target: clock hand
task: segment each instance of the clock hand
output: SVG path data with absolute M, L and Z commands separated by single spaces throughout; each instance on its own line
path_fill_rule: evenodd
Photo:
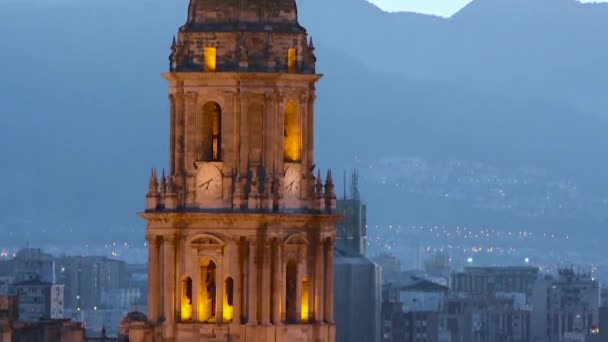
M 210 179 L 205 182 L 200 184 L 199 187 L 199 188 L 205 186 L 206 186 L 205 189 L 206 191 L 209 188 L 210 184 L 213 179 L 212 177 L 211 179 Z

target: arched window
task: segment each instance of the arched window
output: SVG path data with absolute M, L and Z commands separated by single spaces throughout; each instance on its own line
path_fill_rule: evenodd
M 217 48 L 213 47 L 205 47 L 204 51 L 204 55 L 205 71 L 210 72 L 215 72 L 217 69 Z
M 288 51 L 288 71 L 290 72 L 294 72 L 296 71 L 297 59 L 297 49 L 293 48 L 290 48 Z
M 308 322 L 309 320 L 309 297 L 310 299 L 309 292 L 309 280 L 308 276 L 303 277 L 302 286 L 302 290 L 301 317 L 301 321 L 304 322 Z
M 298 122 L 298 113 L 296 104 L 290 101 L 286 107 L 284 115 L 284 160 L 288 162 L 299 162 L 301 158 L 301 150 L 300 146 L 301 138 L 300 130 Z
M 297 322 L 298 318 L 297 311 L 297 265 L 295 261 L 291 260 L 287 263 L 286 278 L 286 298 L 285 302 L 286 322 Z
M 211 260 L 206 259 L 201 266 L 201 286 L 200 291 L 201 295 L 199 301 L 199 317 L 201 321 L 206 322 L 215 321 L 216 315 L 216 264 Z
M 202 143 L 203 155 L 203 161 L 220 161 L 222 156 L 221 155 L 221 121 L 222 111 L 220 105 L 215 102 L 207 102 L 203 108 L 203 139 Z
M 193 317 L 192 288 L 192 280 L 190 277 L 186 277 L 182 280 L 181 295 L 181 317 L 182 321 L 191 321 Z
M 229 277 L 225 279 L 224 285 L 223 308 L 223 319 L 225 323 L 232 322 L 234 315 L 234 283 L 233 278 Z

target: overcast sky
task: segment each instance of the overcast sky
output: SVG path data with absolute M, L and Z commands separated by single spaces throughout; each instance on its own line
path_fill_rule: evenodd
M 408 11 L 438 15 L 446 17 L 450 16 L 456 12 L 469 2 L 471 0 L 368 0 L 386 11 Z M 596 0 L 582 0 L 582 2 L 608 2 L 608 0 L 594 1 Z

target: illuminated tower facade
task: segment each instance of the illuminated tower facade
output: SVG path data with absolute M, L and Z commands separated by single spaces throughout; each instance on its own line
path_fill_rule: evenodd
M 170 166 L 167 173 L 152 171 L 145 212 L 139 214 L 148 221 L 149 272 L 148 322 L 142 323 L 134 338 L 155 341 L 219 341 L 246 342 L 298 341 L 335 342 L 334 309 L 334 249 L 337 223 L 341 217 L 335 213 L 336 199 L 331 172 L 321 175 L 314 163 L 314 122 L 315 84 L 321 77 L 315 70 L 314 45 L 298 22 L 295 0 L 190 0 L 187 23 L 181 27 L 171 46 L 170 71 L 164 75 L 170 86 Z

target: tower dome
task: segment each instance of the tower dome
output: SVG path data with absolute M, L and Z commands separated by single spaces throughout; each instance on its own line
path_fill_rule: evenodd
M 284 72 L 314 74 L 316 58 L 314 54 L 314 46 L 308 38 L 306 30 L 298 23 L 296 0 L 190 0 L 187 21 L 180 29 L 177 38 L 173 41 L 170 58 L 170 72 Z
M 182 30 L 199 32 L 212 31 L 218 32 L 227 31 L 260 31 L 300 32 L 305 30 L 298 23 L 296 0 L 190 0 L 187 23 L 183 26 Z

